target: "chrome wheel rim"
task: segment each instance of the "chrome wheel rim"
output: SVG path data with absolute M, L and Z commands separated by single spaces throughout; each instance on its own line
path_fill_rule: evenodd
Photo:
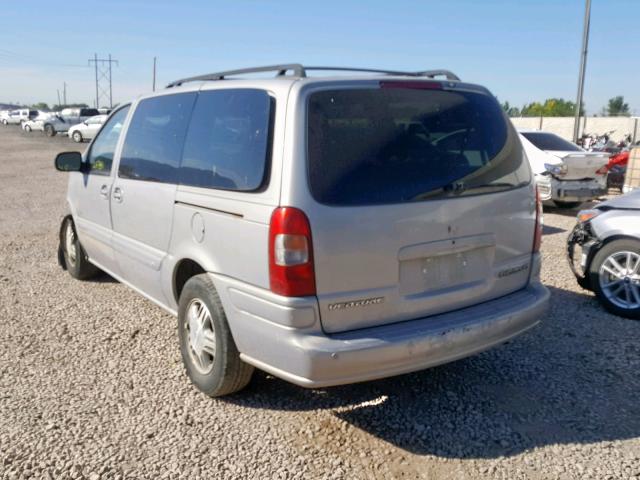
M 68 221 L 65 233 L 65 247 L 67 255 L 68 261 L 73 265 L 75 265 L 77 259 L 76 236 L 70 221 L 69 223 Z
M 629 251 L 620 251 L 609 255 L 604 261 L 600 267 L 599 274 L 599 283 L 602 291 L 605 296 L 611 303 L 620 308 L 629 310 L 640 308 L 640 254 Z
M 81 138 L 79 133 L 78 132 L 74 132 L 73 137 L 74 141 L 78 143 L 81 141 Z
M 208 374 L 213 369 L 216 349 L 216 340 L 214 324 L 209 310 L 205 303 L 201 300 L 198 298 L 191 300 L 187 308 L 184 326 L 188 344 L 189 353 L 192 363 L 198 372 L 202 374 Z

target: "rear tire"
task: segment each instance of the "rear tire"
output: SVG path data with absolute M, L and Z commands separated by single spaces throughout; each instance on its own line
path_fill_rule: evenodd
M 595 255 L 589 267 L 590 284 L 598 299 L 606 310 L 616 315 L 636 320 L 640 319 L 640 241 L 632 239 L 621 239 L 605 244 Z M 619 270 L 615 267 L 617 263 L 623 270 Z M 613 276 L 610 272 L 618 273 L 618 276 Z M 627 266 L 627 257 L 631 264 Z M 632 269 L 635 273 L 628 271 Z
M 89 262 L 88 258 L 78 239 L 74 223 L 71 217 L 67 217 L 64 221 L 61 230 L 60 239 L 65 266 L 68 271 L 73 278 L 81 280 L 86 280 L 96 276 L 101 271 Z
M 72 137 L 73 141 L 77 143 L 81 143 L 83 140 L 82 134 L 78 131 L 74 131 L 72 135 Z
M 33 130 L 32 129 L 30 125 L 26 125 L 25 124 L 24 129 L 27 133 L 29 133 Z
M 554 205 L 555 204 L 557 208 L 564 209 L 573 209 L 578 207 L 583 203 L 581 202 L 572 202 L 554 201 Z
M 52 125 L 48 124 L 44 126 L 44 131 L 47 137 L 54 137 L 56 134 L 57 133 Z
M 228 325 L 227 319 L 215 287 L 207 274 L 192 276 L 186 283 L 180 295 L 178 314 L 178 327 L 181 355 L 188 376 L 196 387 L 204 393 L 212 397 L 218 397 L 231 394 L 244 388 L 249 382 L 254 371 L 254 367 L 242 361 Z

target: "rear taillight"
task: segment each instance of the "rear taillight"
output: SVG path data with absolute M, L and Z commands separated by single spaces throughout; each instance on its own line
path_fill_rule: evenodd
M 609 166 L 607 165 L 606 165 L 595 171 L 596 174 L 601 175 L 607 174 L 609 170 Z
M 316 291 L 311 232 L 310 224 L 305 214 L 301 210 L 291 207 L 278 207 L 272 214 L 269 233 L 269 262 L 270 288 L 272 292 L 280 295 L 294 297 L 315 295 Z
M 542 203 L 540 197 L 539 191 L 536 185 L 536 207 L 535 226 L 533 246 L 533 253 L 536 253 L 540 251 L 541 244 L 542 240 L 543 220 L 543 214 Z

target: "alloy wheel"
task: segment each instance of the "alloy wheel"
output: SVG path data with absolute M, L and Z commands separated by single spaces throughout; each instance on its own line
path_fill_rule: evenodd
M 189 304 L 184 324 L 189 345 L 189 351 L 190 357 L 194 366 L 198 372 L 204 375 L 208 374 L 213 369 L 216 349 L 216 339 L 214 323 L 208 308 L 202 300 L 195 298 Z
M 612 254 L 607 257 L 599 268 L 599 283 L 602 291 L 607 299 L 616 306 L 622 309 L 635 309 L 640 308 L 640 254 L 629 251 L 620 251 Z
M 76 236 L 71 222 L 67 222 L 65 234 L 65 247 L 67 254 L 67 258 L 71 265 L 75 265 L 77 258 Z

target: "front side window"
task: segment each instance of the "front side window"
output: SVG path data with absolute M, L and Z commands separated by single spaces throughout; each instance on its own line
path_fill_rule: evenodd
M 379 88 L 370 88 L 322 91 L 311 94 L 308 104 L 308 174 L 311 193 L 319 203 L 335 205 L 364 205 L 412 202 L 441 197 L 497 192 L 530 183 L 530 172 L 516 134 L 509 128 L 499 105 L 493 97 L 481 92 L 434 89 L 413 84 L 409 86 L 383 82 Z
M 159 96 L 139 101 L 128 128 L 119 165 L 118 173 L 119 177 L 139 180 L 169 183 L 178 183 L 178 169 L 187 128 L 197 93 L 184 93 Z
M 184 185 L 228 190 L 253 191 L 260 189 L 263 184 L 267 170 L 270 145 L 270 121 L 272 109 L 272 100 L 266 91 L 253 89 L 226 89 L 200 92 L 195 106 L 186 139 L 180 171 L 180 183 Z
M 108 120 L 99 133 L 92 144 L 87 157 L 87 168 L 90 173 L 95 174 L 109 175 L 110 173 L 116 147 L 129 109 L 129 104 L 114 113 Z

